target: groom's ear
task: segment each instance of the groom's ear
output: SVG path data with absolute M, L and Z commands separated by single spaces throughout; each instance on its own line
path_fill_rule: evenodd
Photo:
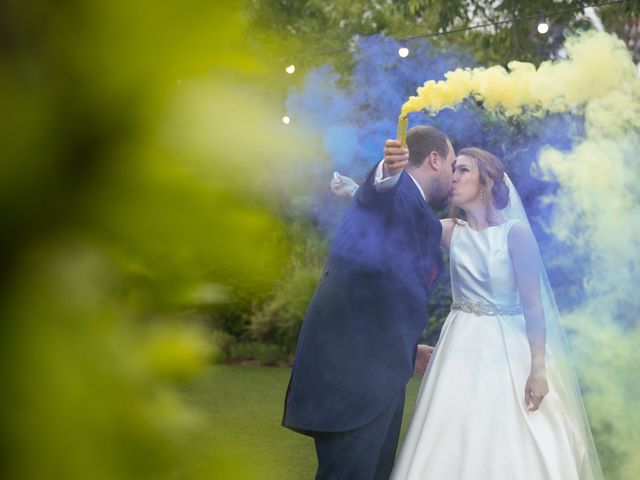
M 433 170 L 438 171 L 442 166 L 442 160 L 438 153 L 436 151 L 432 151 L 425 159 L 425 163 L 429 162 L 429 164 Z

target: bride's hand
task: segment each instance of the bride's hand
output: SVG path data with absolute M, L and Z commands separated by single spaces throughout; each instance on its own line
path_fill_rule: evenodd
M 543 370 L 537 370 L 530 373 L 525 386 L 525 405 L 529 411 L 537 411 L 544 398 L 548 393 L 549 389 L 545 371 Z
M 434 350 L 433 346 L 419 344 L 417 347 L 416 358 L 413 373 L 419 375 L 423 375 L 425 372 Z
M 330 183 L 330 186 L 334 194 L 341 197 L 345 197 L 354 196 L 356 191 L 359 187 L 355 181 L 349 177 L 342 175 L 341 176 L 338 172 L 334 172 L 333 177 Z

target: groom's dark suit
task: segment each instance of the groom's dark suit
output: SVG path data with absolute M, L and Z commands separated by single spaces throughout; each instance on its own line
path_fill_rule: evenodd
M 315 437 L 320 464 L 318 477 L 322 477 L 323 463 L 329 464 L 318 446 L 318 438 L 331 438 L 330 434 L 320 432 L 351 432 L 386 420 L 361 438 L 391 434 L 393 447 L 390 461 L 392 465 L 402 412 L 404 389 L 412 374 L 418 340 L 428 321 L 427 301 L 442 271 L 442 260 L 439 248 L 442 228 L 438 219 L 426 203 L 413 179 L 403 171 L 396 185 L 387 191 L 378 192 L 373 185 L 375 167 L 357 192 L 336 232 L 325 270 L 307 311 L 299 338 L 292 374 L 286 397 L 283 425 Z M 377 447 L 367 447 L 359 450 L 372 455 L 373 469 L 389 470 L 391 465 L 381 466 L 378 459 L 380 452 L 373 452 Z M 328 478 L 352 478 L 347 474 L 342 476 L 331 473 Z M 388 443 L 379 447 L 389 450 Z

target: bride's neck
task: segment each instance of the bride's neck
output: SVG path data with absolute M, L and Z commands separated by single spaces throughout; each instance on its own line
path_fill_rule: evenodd
M 484 205 L 481 206 L 475 206 L 470 208 L 464 209 L 467 221 L 472 229 L 480 230 L 496 224 L 501 221 L 496 217 L 495 212 L 489 211 L 492 210 Z

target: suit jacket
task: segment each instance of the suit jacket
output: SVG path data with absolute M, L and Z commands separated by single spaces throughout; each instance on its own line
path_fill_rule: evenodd
M 440 251 L 441 223 L 424 200 L 413 180 L 406 172 L 402 173 L 396 185 L 387 191 L 379 192 L 373 186 L 375 167 L 357 192 L 335 233 L 328 260 L 321 279 L 307 310 L 298 341 L 295 359 L 285 401 L 283 425 L 302 433 L 346 431 L 365 425 L 378 415 L 403 389 L 412 375 L 417 343 L 428 322 L 427 301 L 442 272 L 443 264 Z

